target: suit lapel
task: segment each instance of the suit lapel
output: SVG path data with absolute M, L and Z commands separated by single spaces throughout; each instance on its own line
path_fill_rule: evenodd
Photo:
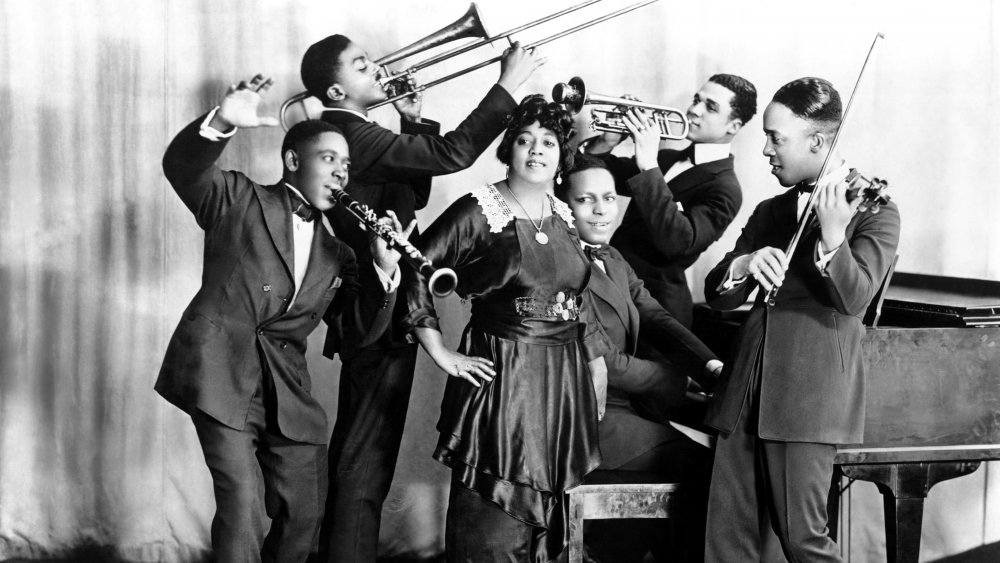
M 693 166 L 672 179 L 668 184 L 675 197 L 688 190 L 702 185 L 708 182 L 722 171 L 733 167 L 733 156 L 727 158 Z
M 626 327 L 627 337 L 628 353 L 634 353 L 635 343 L 634 337 L 638 327 L 638 315 L 632 302 L 627 287 L 627 283 L 621 270 L 614 265 L 615 260 L 609 257 L 603 261 L 607 272 L 602 272 L 598 266 L 591 264 L 592 272 L 589 286 L 594 295 L 605 301 L 616 314 L 622 326 Z
M 609 256 L 604 262 L 609 275 L 620 297 L 624 301 L 626 314 L 624 317 L 619 309 L 619 316 L 623 318 L 623 322 L 628 329 L 627 334 L 627 340 L 629 348 L 629 353 L 634 353 L 637 342 L 635 338 L 639 330 L 639 316 L 638 311 L 633 302 L 629 286 L 629 281 L 625 269 L 616 256 Z
M 591 263 L 591 273 L 589 287 L 595 296 L 605 301 L 617 314 L 623 326 L 628 326 L 628 319 L 623 310 L 622 298 L 612 279 L 595 264 Z
M 287 270 L 288 276 L 294 280 L 294 250 L 291 229 L 291 205 L 287 189 L 281 184 L 269 186 L 257 186 L 258 198 L 261 204 L 265 224 L 276 248 Z

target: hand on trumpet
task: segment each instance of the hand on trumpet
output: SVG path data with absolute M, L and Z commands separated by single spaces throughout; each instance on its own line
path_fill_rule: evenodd
M 635 144 L 635 155 L 636 163 L 641 171 L 651 170 L 658 167 L 658 155 L 660 143 L 660 131 L 655 122 L 642 108 L 631 108 L 623 113 L 623 123 L 632 136 Z
M 221 132 L 225 132 L 235 127 L 251 128 L 264 126 L 269 127 L 279 125 L 277 118 L 258 115 L 259 106 L 262 100 L 262 96 L 270 87 L 273 83 L 272 79 L 261 74 L 257 74 L 249 82 L 245 81 L 230 85 L 210 126 Z
M 501 72 L 497 84 L 504 88 L 513 96 L 515 92 L 530 76 L 536 69 L 547 63 L 547 58 L 539 56 L 537 50 L 533 49 L 529 51 L 521 47 L 519 42 L 514 42 L 509 48 L 504 51 L 501 63 Z
M 412 94 L 393 102 L 394 106 L 404 120 L 417 123 L 421 120 L 422 103 L 423 97 L 421 92 L 416 91 L 418 84 L 413 73 L 407 73 L 405 77 L 407 85 Z
M 604 154 L 609 153 L 627 137 L 624 133 L 609 131 L 605 131 L 599 136 L 590 141 L 585 150 L 589 154 Z M 642 100 L 630 94 L 623 94 L 620 98 L 638 102 Z M 619 107 L 618 110 L 622 112 L 628 111 L 626 107 Z
M 398 263 L 401 257 L 400 253 L 383 238 L 378 236 L 369 229 L 369 245 L 371 253 L 377 267 L 391 277 L 395 275 Z M 387 216 L 379 219 L 381 225 L 398 233 L 404 240 L 408 239 L 416 225 L 416 218 L 404 230 L 396 214 L 391 210 L 387 210 Z

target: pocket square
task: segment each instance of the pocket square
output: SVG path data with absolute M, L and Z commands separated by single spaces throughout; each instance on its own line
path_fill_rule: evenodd
M 339 288 L 342 284 L 342 278 L 338 276 L 334 278 L 334 280 L 329 289 L 335 289 Z

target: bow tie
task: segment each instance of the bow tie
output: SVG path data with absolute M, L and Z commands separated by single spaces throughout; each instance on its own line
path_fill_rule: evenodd
M 307 222 L 311 222 L 319 218 L 320 214 L 320 211 L 314 207 L 304 202 L 300 202 L 297 208 L 293 210 L 293 213 L 298 216 L 303 220 Z
M 811 183 L 804 181 L 797 184 L 795 188 L 799 194 L 810 193 L 814 191 L 815 187 L 815 183 Z
M 589 245 L 584 248 L 584 250 L 587 256 L 591 261 L 598 260 L 604 261 L 607 257 L 609 252 L 609 246 L 604 245 L 593 246 Z
M 695 146 L 693 143 L 681 151 L 678 158 L 678 162 L 688 161 L 695 165 Z

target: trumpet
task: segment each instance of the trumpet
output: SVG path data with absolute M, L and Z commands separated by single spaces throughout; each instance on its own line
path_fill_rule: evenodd
M 482 62 L 421 85 L 416 84 L 415 75 L 418 71 L 451 58 L 502 39 L 507 39 L 508 43 L 514 44 L 510 37 L 515 34 L 591 5 L 602 0 L 586 0 L 581 3 L 551 14 L 494 36 L 489 35 L 474 1 L 462 17 L 426 37 L 375 61 L 381 69 L 379 82 L 388 95 L 386 99 L 369 106 L 369 110 L 403 99 L 445 82 L 500 61 L 504 56 L 496 56 Z M 572 27 L 525 46 L 525 50 L 530 50 L 555 40 L 655 2 L 659 0 L 645 0 Z M 387 65 L 421 52 L 456 40 L 478 36 L 479 39 L 445 52 L 398 72 L 390 70 Z M 304 100 L 310 97 L 309 92 L 301 92 L 284 101 L 279 111 L 279 118 L 284 129 L 288 129 L 287 111 L 293 104 L 300 103 L 305 113 Z
M 630 133 L 624 123 L 624 115 L 629 107 L 651 110 L 653 121 L 660 131 L 660 139 L 682 140 L 687 137 L 690 125 L 684 113 L 674 108 L 650 104 L 624 98 L 616 98 L 587 92 L 583 78 L 573 77 L 566 83 L 559 83 L 553 87 L 552 94 L 553 101 L 564 106 L 575 114 L 580 112 L 584 105 L 612 105 L 614 109 L 591 108 L 591 130 L 626 134 Z
M 430 290 L 435 296 L 444 297 L 451 294 L 457 286 L 457 274 L 451 268 L 435 268 L 431 262 L 417 249 L 399 233 L 387 226 L 380 223 L 376 215 L 370 208 L 354 199 L 343 190 L 331 186 L 335 200 L 361 221 L 363 225 L 388 243 L 389 247 L 398 249 L 404 262 L 428 278 L 428 285 Z

